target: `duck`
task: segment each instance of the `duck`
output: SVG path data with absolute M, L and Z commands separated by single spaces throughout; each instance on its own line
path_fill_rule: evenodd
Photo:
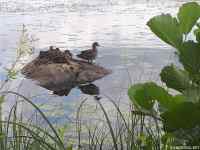
M 71 50 L 65 50 L 64 53 L 68 58 L 72 59 L 73 55 L 70 51 Z
M 97 52 L 97 47 L 100 46 L 98 42 L 94 42 L 92 45 L 92 49 L 88 49 L 88 50 L 81 51 L 81 53 L 77 55 L 77 57 L 83 59 L 83 60 L 87 60 L 89 62 L 87 63 L 92 63 L 93 61 L 97 56 L 98 50 Z

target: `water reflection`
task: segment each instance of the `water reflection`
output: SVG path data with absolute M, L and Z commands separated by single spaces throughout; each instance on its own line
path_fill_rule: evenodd
M 68 96 L 68 95 L 70 92 L 72 88 L 68 88 L 64 89 L 65 90 L 61 89 L 63 90 L 53 91 L 53 94 L 60 96 Z
M 99 95 L 100 93 L 99 87 L 94 84 L 90 83 L 91 84 L 84 85 L 80 85 L 79 88 L 82 92 L 82 93 L 90 95 Z
M 59 96 L 67 96 L 73 88 L 78 87 L 79 90 L 84 94 L 95 96 L 95 98 L 99 98 L 97 97 L 100 93 L 100 90 L 98 86 L 92 83 L 88 83 L 88 84 L 81 85 L 77 85 L 72 87 L 70 87 L 66 85 L 66 89 L 62 90 L 64 89 L 60 89 L 58 88 L 57 90 L 53 91 L 53 94 L 55 94 Z

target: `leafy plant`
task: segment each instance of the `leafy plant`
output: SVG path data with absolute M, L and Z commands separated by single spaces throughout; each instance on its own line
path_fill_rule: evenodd
M 7 73 L 6 78 L 0 85 L 0 150 L 59 150 L 72 150 L 72 144 L 67 147 L 64 143 L 64 133 L 66 130 L 66 128 L 61 128 L 58 132 L 53 125 L 44 114 L 39 107 L 35 104 L 29 99 L 18 93 L 17 92 L 9 91 L 9 82 L 17 78 L 19 70 L 19 65 L 25 56 L 32 54 L 34 47 L 33 49 L 32 43 L 34 39 L 28 35 L 27 30 L 23 24 L 22 34 L 18 46 L 17 51 L 17 55 L 15 60 L 10 67 L 5 69 Z M 48 125 L 45 127 L 41 127 L 41 122 L 39 125 L 34 119 L 35 116 L 32 118 L 27 117 L 21 110 L 22 106 L 20 104 L 25 102 L 34 108 L 44 121 L 43 124 Z M 9 114 L 4 114 L 2 108 L 4 106 L 3 103 L 7 101 L 10 97 L 10 95 L 14 95 L 16 102 L 11 108 L 8 113 Z
M 169 134 L 173 136 L 182 140 L 181 144 L 196 145 L 200 144 L 200 134 L 194 134 L 194 130 L 199 133 L 200 119 L 199 117 L 200 113 L 200 25 L 198 22 L 200 15 L 200 5 L 195 2 L 191 2 L 184 4 L 180 8 L 177 17 L 173 17 L 169 14 L 164 14 L 156 16 L 149 20 L 147 24 L 150 28 L 152 32 L 156 34 L 159 38 L 176 49 L 176 53 L 182 66 L 183 67 L 178 67 L 173 64 L 163 68 L 160 74 L 161 80 L 165 83 L 167 87 L 176 91 L 176 92 L 171 93 L 164 88 L 152 82 L 134 85 L 129 88 L 128 93 L 130 99 L 133 103 L 136 108 L 142 111 L 146 111 L 160 116 L 162 120 L 164 131 Z M 193 40 L 190 39 L 191 35 L 196 38 Z M 158 107 L 154 107 L 156 103 L 158 103 Z

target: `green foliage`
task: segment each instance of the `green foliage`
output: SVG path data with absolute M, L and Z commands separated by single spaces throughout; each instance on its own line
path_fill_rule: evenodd
M 188 72 L 193 83 L 200 84 L 199 81 L 200 83 L 200 75 L 199 77 L 200 69 L 200 58 L 199 60 L 200 53 L 199 48 L 200 50 L 200 44 L 198 43 L 196 43 L 192 41 L 186 41 L 188 42 L 184 42 L 181 49 L 179 56 L 180 61 L 183 65 L 185 70 Z
M 130 99 L 137 108 L 141 109 L 145 109 L 152 113 L 156 100 L 161 108 L 158 114 L 162 118 L 162 122 L 164 127 L 164 131 L 168 134 L 175 136 L 182 140 L 186 140 L 186 144 L 190 143 L 195 143 L 200 138 L 200 134 L 196 134 L 194 137 L 194 128 L 200 127 L 200 121 L 199 117 L 200 111 L 200 25 L 198 21 L 200 14 L 200 5 L 195 2 L 191 2 L 187 3 L 180 7 L 177 17 L 173 17 L 169 14 L 164 14 L 151 18 L 147 24 L 150 28 L 160 39 L 174 47 L 177 51 L 176 53 L 183 68 L 179 68 L 174 65 L 167 66 L 163 68 L 160 74 L 161 80 L 165 83 L 167 87 L 176 91 L 172 96 L 169 92 L 163 88 L 151 82 L 140 84 L 133 85 L 129 90 L 128 93 Z M 189 34 L 195 36 L 196 41 L 188 40 L 187 38 Z M 183 133 L 187 136 L 178 137 L 177 133 Z
M 199 118 L 200 110 L 200 105 L 195 104 L 191 102 L 185 102 L 181 103 L 172 109 L 170 109 L 167 111 L 161 114 L 161 116 L 164 120 L 164 127 L 166 131 L 171 131 L 169 132 L 175 131 L 179 129 L 189 129 L 193 128 L 198 125 L 200 125 L 200 116 Z
M 175 18 L 168 14 L 163 14 L 159 16 L 157 16 L 155 17 L 150 20 L 149 20 L 147 24 L 154 33 L 161 39 L 167 43 L 175 47 L 180 47 L 180 46 L 182 43 L 182 34 L 180 30 L 179 24 L 176 18 Z
M 66 150 L 73 150 L 73 146 L 71 145 L 67 147 Z
M 22 32 L 22 33 L 20 37 L 19 44 L 18 42 L 18 47 L 16 51 L 17 51 L 17 58 L 28 55 L 31 55 L 33 52 L 34 48 L 33 43 L 38 39 L 32 38 L 34 37 L 29 35 L 25 26 L 26 25 L 23 25 Z
M 148 83 L 141 84 L 137 84 L 129 88 L 128 92 L 129 98 L 130 96 L 131 101 L 135 102 L 140 106 L 148 110 L 152 110 L 156 100 L 159 101 L 160 104 L 166 108 L 170 108 L 171 102 L 171 101 L 175 100 L 173 96 L 168 93 L 165 89 L 152 82 L 146 82 Z
M 22 116 L 24 114 L 18 115 L 20 110 L 17 109 L 18 104 L 16 103 L 11 109 L 9 113 L 9 118 L 5 121 L 1 119 L 0 122 L 1 129 L 0 140 L 0 144 L 1 150 L 7 150 L 8 148 L 11 150 L 36 150 L 34 149 L 41 150 L 65 150 L 66 148 L 61 139 L 62 138 L 57 135 L 59 134 L 47 118 L 38 107 L 27 98 L 20 94 L 15 92 L 7 91 L 9 92 L 0 92 L 5 95 L 12 94 L 22 99 L 30 105 L 37 110 L 41 117 L 45 122 L 43 123 L 46 123 L 47 127 L 43 128 L 39 127 L 40 126 L 33 125 L 32 120 L 27 119 L 28 120 L 24 121 L 26 118 Z M 12 138 L 12 140 L 9 139 Z
M 2 95 L 1 97 L 0 95 L 0 105 L 4 102 L 5 98 L 6 97 Z
M 161 79 L 165 84 L 166 82 L 167 87 L 172 88 L 180 92 L 182 92 L 191 87 L 190 81 L 189 77 L 188 72 L 185 71 L 185 70 L 177 68 L 176 66 L 172 65 L 168 66 L 167 66 L 163 68 L 161 73 L 160 75 Z
M 72 147 L 68 148 L 64 144 L 62 140 L 65 131 L 63 129 L 58 132 L 50 122 L 38 106 L 33 103 L 32 101 L 20 94 L 15 92 L 9 91 L 9 86 L 5 86 L 13 79 L 16 79 L 19 71 L 19 65 L 24 56 L 30 55 L 33 51 L 32 52 L 33 48 L 31 44 L 33 41 L 33 39 L 30 39 L 24 25 L 23 27 L 22 34 L 20 38 L 19 44 L 17 50 L 17 55 L 16 60 L 12 63 L 10 67 L 5 69 L 7 72 L 7 78 L 0 85 L 0 150 L 67 150 L 72 150 Z M 17 109 L 18 103 L 22 103 L 22 100 L 33 107 L 39 113 L 44 122 L 42 123 L 46 123 L 47 127 L 43 128 L 35 125 L 37 123 L 33 121 L 33 118 L 27 118 L 27 116 L 23 116 L 24 114 L 21 109 L 22 107 L 20 104 L 20 109 Z M 2 109 L 3 103 L 8 100 L 10 94 L 13 94 L 16 102 L 12 107 L 9 112 L 6 109 L 6 114 L 2 113 Z
M 7 73 L 8 80 L 9 79 L 16 79 L 17 77 L 18 71 L 17 71 L 13 69 L 6 69 Z
M 64 125 L 64 126 L 58 128 L 57 131 L 58 129 L 58 134 L 61 139 L 62 142 L 64 143 L 65 134 L 68 128 L 68 125 Z
M 167 133 L 163 135 L 162 135 L 161 139 L 162 143 L 164 146 L 163 145 L 163 150 L 164 150 L 168 149 L 166 148 L 173 145 L 174 141 L 174 136 L 172 134 L 168 133 Z
M 194 30 L 194 34 L 196 38 L 196 40 L 199 44 L 200 40 L 200 24 L 198 23 L 196 24 L 197 28 L 197 29 Z
M 191 2 L 189 3 L 183 4 L 182 8 L 181 6 L 178 13 L 178 18 L 180 25 L 180 31 L 185 34 L 188 34 L 196 23 L 200 16 L 200 6 L 195 2 Z

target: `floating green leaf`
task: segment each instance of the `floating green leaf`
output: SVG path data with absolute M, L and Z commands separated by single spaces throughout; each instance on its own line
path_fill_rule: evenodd
M 187 34 L 188 34 L 196 23 L 200 16 L 200 5 L 197 4 L 199 3 L 193 2 L 188 2 L 190 3 L 183 4 L 182 7 L 180 7 L 178 15 L 178 17 L 180 24 L 180 29 L 182 33 Z
M 147 25 L 149 26 L 153 33 L 154 33 L 161 39 L 172 46 L 177 48 L 180 47 L 180 46 L 182 42 L 182 34 L 179 27 L 179 24 L 176 18 L 174 18 L 169 14 L 164 14 L 154 17 L 148 21 Z

